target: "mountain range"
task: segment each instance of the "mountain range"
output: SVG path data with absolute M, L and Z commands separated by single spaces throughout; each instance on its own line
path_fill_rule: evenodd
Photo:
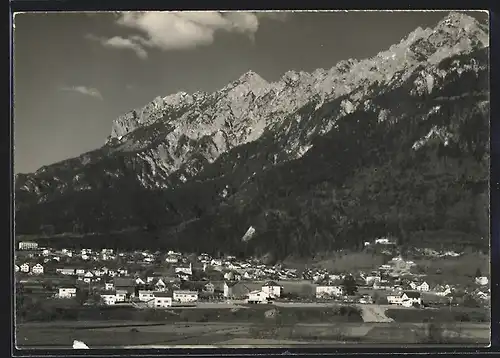
M 488 193 L 489 163 L 489 29 L 474 18 L 452 11 L 433 28 L 418 28 L 398 43 L 368 59 L 341 61 L 331 68 L 308 72 L 288 71 L 278 81 L 270 83 L 251 70 L 216 92 L 179 93 L 155 99 L 144 107 L 127 112 L 114 121 L 108 138 L 101 148 L 64 161 L 43 167 L 34 173 L 15 175 L 15 210 L 16 234 L 29 234 L 48 239 L 56 237 L 94 245 L 164 247 L 198 251 L 261 255 L 269 253 L 281 258 L 293 255 L 308 256 L 320 251 L 362 247 L 364 242 L 380 236 L 394 236 L 400 246 L 424 244 L 487 246 L 489 232 Z

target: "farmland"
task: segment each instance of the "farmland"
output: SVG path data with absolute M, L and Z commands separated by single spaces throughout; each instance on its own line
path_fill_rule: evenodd
M 362 322 L 361 311 L 347 307 L 322 306 L 288 307 L 264 305 L 256 307 L 242 307 L 230 309 L 205 309 L 156 310 L 154 315 L 146 310 L 130 311 L 130 319 L 126 320 L 122 317 L 115 317 L 111 314 L 105 317 L 96 315 L 93 320 L 63 321 L 19 323 L 16 328 L 16 341 L 19 348 L 69 348 L 74 339 L 83 341 L 91 347 L 182 346 L 186 345 L 207 346 L 253 345 L 282 346 L 300 344 L 338 345 L 361 344 L 412 344 L 427 343 L 428 325 L 416 320 L 412 322 L 395 322 L 380 323 Z M 440 335 L 448 340 L 444 343 L 484 345 L 489 343 L 489 327 L 488 323 L 456 322 L 449 322 L 441 327 Z M 426 311 L 402 309 L 399 311 L 421 313 Z
M 86 328 L 85 323 L 80 322 L 75 325 L 62 327 L 55 323 L 48 323 L 41 325 L 19 325 L 17 329 L 17 343 L 20 348 L 48 347 L 61 348 L 70 348 L 74 339 L 82 340 L 92 348 L 155 345 L 169 346 L 188 345 L 204 346 L 209 345 L 217 346 L 254 344 L 262 340 L 275 339 L 274 343 L 280 345 L 309 344 L 313 343 L 326 345 L 355 344 L 414 344 L 425 343 L 426 327 L 420 324 L 368 323 L 303 323 L 278 325 L 272 324 L 244 322 L 177 323 L 136 325 L 138 324 L 127 325 L 121 324 L 113 327 L 108 323 L 99 327 L 94 322 Z M 444 327 L 444 334 L 452 338 L 448 343 L 479 345 L 489 344 L 489 326 L 482 324 L 461 324 Z M 264 344 L 274 344 L 268 341 Z

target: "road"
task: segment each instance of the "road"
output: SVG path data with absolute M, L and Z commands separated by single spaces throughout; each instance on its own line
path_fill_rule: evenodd
M 385 322 L 393 322 L 393 320 L 385 315 L 386 308 L 380 305 L 369 304 L 357 305 L 362 311 L 362 317 L 364 322 L 374 322 L 378 323 Z

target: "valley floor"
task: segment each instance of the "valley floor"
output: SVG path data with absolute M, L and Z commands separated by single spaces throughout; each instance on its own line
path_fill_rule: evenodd
M 198 347 L 251 346 L 279 346 L 310 345 L 333 346 L 354 344 L 379 345 L 395 344 L 393 345 L 421 344 L 426 331 L 425 325 L 409 323 L 369 323 L 365 322 L 353 323 L 318 323 L 275 326 L 264 323 L 234 322 L 184 323 L 152 324 L 136 322 L 76 322 L 72 323 L 56 322 L 18 324 L 16 331 L 16 346 L 21 349 L 38 349 L 42 348 L 59 349 L 71 349 L 74 338 L 83 341 L 91 348 L 114 348 L 118 347 L 133 348 L 194 346 Z M 484 346 L 489 344 L 490 328 L 488 324 L 472 323 L 458 323 L 443 327 L 443 336 L 449 337 L 447 343 L 462 345 Z

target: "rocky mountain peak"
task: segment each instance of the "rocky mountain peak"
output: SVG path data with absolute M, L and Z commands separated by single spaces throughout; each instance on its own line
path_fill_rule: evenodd
M 233 250 L 247 250 L 227 238 L 240 238 L 243 231 L 255 227 L 254 239 L 243 244 L 265 250 L 276 248 L 276 240 L 294 252 L 347 245 L 361 232 L 385 235 L 384 229 L 397 230 L 403 224 L 410 229 L 421 230 L 421 222 L 429 223 L 430 230 L 450 229 L 471 232 L 478 228 L 468 224 L 474 196 L 489 175 L 483 153 L 487 151 L 488 87 L 488 30 L 474 19 L 458 13 L 452 13 L 431 29 L 418 28 L 398 43 L 370 58 L 342 60 L 329 69 L 319 69 L 309 73 L 296 70 L 286 72 L 278 81 L 270 83 L 251 70 L 213 93 L 196 92 L 191 95 L 183 91 L 155 99 L 142 108 L 135 109 L 118 118 L 113 125 L 111 144 L 75 158 L 41 168 L 38 172 L 16 177 L 16 229 L 37 233 L 44 224 L 54 225 L 56 232 L 92 233 L 146 227 L 153 232 L 156 241 L 196 249 L 232 246 Z M 457 204 L 449 213 L 441 208 L 441 193 L 448 202 Z M 424 185 L 425 196 L 412 189 Z M 276 230 L 281 224 L 295 231 Z M 470 194 L 463 188 L 470 184 Z

